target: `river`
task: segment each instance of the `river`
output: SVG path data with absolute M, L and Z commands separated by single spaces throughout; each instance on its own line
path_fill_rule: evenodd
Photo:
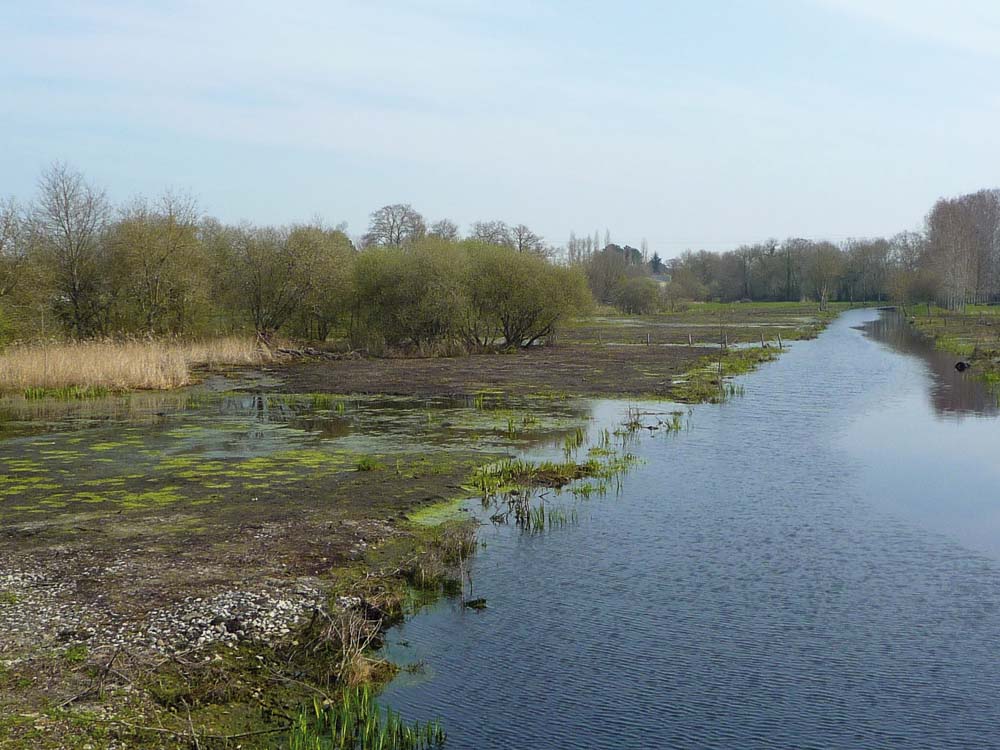
M 632 448 L 642 461 L 623 481 L 619 494 L 577 502 L 576 522 L 536 534 L 486 523 L 479 534 L 484 544 L 471 569 L 474 594 L 488 599 L 486 611 L 468 611 L 452 599 L 425 609 L 391 632 L 385 652 L 398 661 L 421 666 L 390 684 L 382 700 L 411 718 L 442 718 L 452 748 L 1000 748 L 1000 491 L 1000 432 L 995 397 L 951 370 L 951 357 L 932 352 L 895 319 L 862 309 L 841 315 L 817 340 L 797 343 L 777 361 L 740 380 L 744 396 L 689 410 L 682 432 L 649 434 Z M 594 402 L 591 435 L 620 422 L 625 403 Z M 644 404 L 649 413 L 671 410 L 662 404 Z

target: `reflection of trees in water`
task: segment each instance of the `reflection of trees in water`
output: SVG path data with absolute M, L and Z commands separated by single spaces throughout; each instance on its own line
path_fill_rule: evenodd
M 883 312 L 879 319 L 866 324 L 863 329 L 873 339 L 889 346 L 898 352 L 920 358 L 925 362 L 932 375 L 932 383 L 929 393 L 930 401 L 938 414 L 979 414 L 994 415 L 999 413 L 997 398 L 975 375 L 973 370 L 961 373 L 954 368 L 960 356 L 935 349 L 926 337 L 913 330 L 902 315 L 892 312 Z

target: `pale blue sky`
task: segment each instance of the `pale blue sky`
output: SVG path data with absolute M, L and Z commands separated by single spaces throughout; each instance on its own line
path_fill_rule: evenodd
M 917 228 L 936 197 L 1000 185 L 1000 3 L 911 0 L 764 0 L 757 2 L 549 2 L 465 0 L 271 1 L 0 0 L 0 195 L 32 196 L 41 167 L 54 160 L 70 161 L 117 199 L 179 187 L 195 195 L 206 212 L 228 220 L 284 223 L 317 215 L 361 233 L 371 210 L 388 202 L 410 202 L 431 220 L 447 216 L 464 226 L 480 218 L 525 222 L 559 245 L 573 228 L 581 234 L 609 228 L 616 240 L 636 244 L 643 237 L 664 256 L 692 246 L 714 249 L 776 235 L 843 238 Z

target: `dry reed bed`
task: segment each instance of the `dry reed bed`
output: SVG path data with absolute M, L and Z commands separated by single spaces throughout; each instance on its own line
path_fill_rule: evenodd
M 197 366 L 254 365 L 271 358 L 270 353 L 264 350 L 251 338 L 233 336 L 201 341 L 158 340 L 106 341 L 37 344 L 12 347 L 0 355 L 0 392 L 29 392 L 35 389 L 54 391 L 78 388 L 96 391 L 163 390 L 183 386 L 192 382 L 192 368 Z

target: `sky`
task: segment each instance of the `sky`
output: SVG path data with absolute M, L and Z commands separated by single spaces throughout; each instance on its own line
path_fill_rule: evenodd
M 319 217 L 362 234 L 371 211 L 386 203 L 409 202 L 430 221 L 448 217 L 463 227 L 488 218 L 526 224 L 557 246 L 576 234 L 610 233 L 614 241 L 638 245 L 643 238 L 665 258 L 689 248 L 719 250 L 772 237 L 848 239 L 918 229 L 935 199 L 1000 185 L 1000 4 L 992 0 L 763 0 L 740 2 L 458 0 L 270 1 L 0 0 L 0 194 L 32 199 L 41 170 L 54 161 L 67 161 L 119 202 L 139 193 L 152 198 L 169 188 L 192 194 L 206 213 L 227 221 L 286 223 Z

